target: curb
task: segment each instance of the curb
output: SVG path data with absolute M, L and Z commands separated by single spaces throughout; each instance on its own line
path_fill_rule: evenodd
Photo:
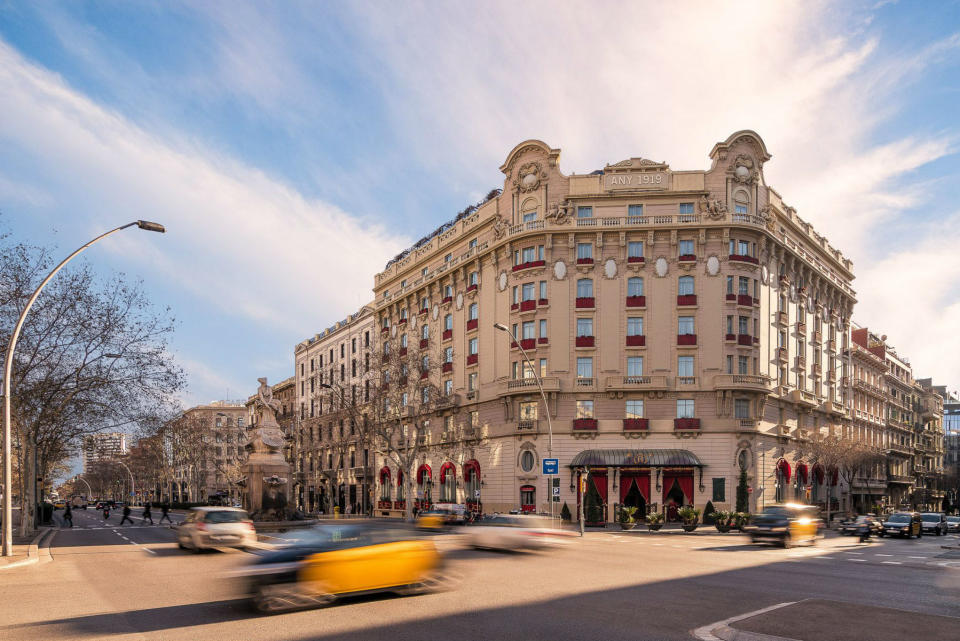
M 797 641 L 797 640 L 784 637 L 767 635 L 739 630 L 733 628 L 728 624 L 744 619 L 792 605 L 800 601 L 780 603 L 725 619 L 717 622 L 711 623 L 691 631 L 694 637 L 703 641 Z
M 52 527 L 43 527 L 38 535 L 28 544 L 27 551 L 27 558 L 8 564 L 0 565 L 0 571 L 10 569 L 31 565 L 37 563 L 39 559 L 39 555 L 38 548 L 43 538 L 55 531 Z

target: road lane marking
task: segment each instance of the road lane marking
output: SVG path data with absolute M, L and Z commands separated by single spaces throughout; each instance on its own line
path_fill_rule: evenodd
M 866 559 L 852 558 L 848 558 L 847 560 L 849 561 L 856 562 L 866 562 Z
M 884 557 L 891 557 L 894 555 L 890 554 L 884 554 L 878 553 L 873 556 Z
M 900 565 L 901 565 L 901 562 L 893 561 L 882 561 L 881 564 Z
M 859 555 L 865 554 L 863 552 L 847 551 L 843 553 Z
M 906 558 L 915 559 L 925 559 L 929 557 L 921 556 L 909 556 Z

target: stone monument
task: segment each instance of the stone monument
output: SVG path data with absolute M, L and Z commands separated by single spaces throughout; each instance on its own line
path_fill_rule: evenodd
M 265 378 L 259 378 L 259 386 L 255 403 L 255 412 L 258 420 L 250 429 L 250 437 L 245 447 L 249 455 L 243 466 L 244 480 L 244 507 L 255 521 L 275 521 L 286 520 L 288 516 L 288 499 L 290 495 L 290 466 L 283 456 L 284 433 L 275 416 L 281 404 L 272 398 L 272 389 Z

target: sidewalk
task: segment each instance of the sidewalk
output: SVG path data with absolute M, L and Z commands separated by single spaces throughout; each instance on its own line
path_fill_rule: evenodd
M 815 599 L 806 600 L 765 609 L 755 615 L 719 623 L 708 632 L 716 638 L 725 641 L 832 641 L 839 639 L 846 641 L 901 641 L 908 639 L 931 641 L 957 641 L 960 637 L 960 618 L 845 602 Z
M 28 565 L 35 563 L 39 560 L 39 549 L 45 537 L 56 529 L 49 527 L 41 527 L 39 532 L 34 537 L 13 537 L 13 556 L 0 556 L 0 571 Z

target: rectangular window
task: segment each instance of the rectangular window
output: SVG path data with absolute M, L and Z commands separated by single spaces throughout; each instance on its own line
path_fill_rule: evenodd
M 690 399 L 677 399 L 677 418 L 695 418 L 695 409 L 694 400 Z
M 547 319 L 539 319 L 539 338 L 547 339 L 547 333 Z
M 747 356 L 740 355 L 738 358 L 738 374 L 743 375 L 749 374 L 748 373 L 749 360 Z
M 400 344 L 401 348 L 405 348 L 408 347 L 408 338 L 407 334 L 402 334 L 400 338 Z M 385 347 L 389 345 L 388 342 L 385 346 Z M 384 351 L 388 351 L 390 350 L 386 350 Z
M 678 296 L 688 296 L 694 294 L 694 278 L 691 276 L 682 276 L 678 278 Z
M 636 204 L 634 205 L 628 205 L 628 216 L 643 216 L 643 204 Z
M 452 285 L 448 285 L 450 284 L 444 286 L 444 298 L 452 298 L 453 294 L 453 289 Z
M 593 336 L 593 318 L 577 318 L 577 337 L 588 337 Z
M 627 319 L 627 336 L 639 336 L 643 335 L 643 317 L 631 317 Z
M 527 340 L 536 338 L 536 325 L 534 321 L 525 321 L 522 325 L 522 339 Z
M 725 502 L 725 478 L 712 478 L 712 502 Z
M 628 258 L 641 258 L 644 256 L 643 251 L 643 242 L 639 241 L 629 241 L 628 244 L 628 252 L 627 254 Z
M 727 276 L 726 281 L 726 294 L 730 295 L 734 294 L 734 287 L 733 289 L 734 281 L 734 276 Z
M 577 243 L 577 259 L 592 259 L 593 255 L 592 250 L 594 246 L 590 243 Z
M 425 340 L 429 339 L 429 326 L 428 324 L 424 324 L 421 328 L 421 339 Z
M 679 203 L 679 214 L 683 215 L 686 214 L 694 214 L 694 203 L 691 202 L 687 203 Z
M 474 355 L 478 353 L 478 338 L 471 338 L 468 342 L 468 355 Z
M 733 316 L 729 314 L 726 318 L 726 334 L 731 335 L 734 333 L 733 326 Z
M 590 419 L 594 417 L 594 404 L 593 400 L 577 400 L 576 411 L 576 419 Z
M 737 244 L 738 248 L 738 254 L 742 256 L 747 256 L 751 255 L 750 246 L 749 241 L 739 240 Z
M 526 301 L 535 300 L 535 284 L 531 282 L 532 283 L 526 283 L 522 285 L 522 293 L 521 300 Z
M 578 279 L 577 284 L 577 298 L 589 298 L 593 297 L 593 283 L 592 279 Z
M 526 223 L 527 222 L 531 222 L 537 220 L 537 214 L 535 210 L 530 212 L 526 212 L 522 214 L 522 222 Z
M 678 318 L 678 335 L 690 335 L 695 334 L 694 317 L 692 316 L 682 316 Z
M 733 374 L 733 355 L 726 355 L 726 374 Z
M 547 290 L 547 281 L 539 281 L 539 298 L 544 300 L 548 299 Z
M 448 347 L 444 349 L 444 363 L 453 363 L 453 347 Z
M 578 378 L 593 378 L 593 361 L 592 357 L 577 357 L 577 374 Z
M 741 276 L 738 281 L 738 295 L 750 295 L 750 278 Z
M 642 277 L 630 277 L 627 282 L 627 296 L 633 297 L 644 296 L 644 282 Z
M 694 356 L 679 356 L 677 360 L 677 375 L 680 377 L 694 377 Z
M 638 419 L 644 417 L 644 409 L 643 400 L 627 400 L 625 404 L 625 418 L 630 419 Z
M 476 320 L 478 317 L 478 303 L 472 303 L 468 309 L 468 320 Z
M 468 285 L 470 286 L 479 285 L 479 276 L 477 271 L 471 271 L 468 277 Z
M 451 396 L 453 388 L 453 384 L 452 380 L 444 380 L 444 392 L 445 396 Z
M 630 377 L 639 377 L 643 376 L 643 357 L 639 356 L 632 356 L 627 358 L 627 375 Z
M 539 361 L 539 374 L 541 378 L 547 375 L 547 359 L 542 357 Z
M 679 255 L 691 255 L 695 254 L 694 241 L 690 239 L 684 240 L 679 240 Z
M 478 243 L 478 239 L 474 238 L 470 240 L 468 244 L 468 248 L 472 248 L 476 247 Z
M 735 399 L 735 418 L 742 419 L 747 419 L 751 418 L 750 413 L 750 401 L 747 399 Z
M 578 206 L 577 211 L 577 218 L 593 218 L 593 211 L 591 206 Z
M 453 326 L 452 315 L 448 314 L 444 318 L 444 330 L 452 330 Z
M 744 316 L 738 316 L 738 334 L 749 334 L 749 318 Z
M 526 263 L 533 262 L 537 260 L 536 255 L 536 247 L 528 247 L 522 249 L 522 263 Z
M 477 381 L 477 372 L 472 372 L 468 375 L 467 386 L 468 391 L 472 391 L 477 389 L 476 385 Z
M 531 364 L 524 360 L 521 365 L 522 365 L 522 377 L 525 379 L 530 379 L 535 378 L 534 368 Z
M 520 420 L 527 421 L 532 421 L 537 420 L 538 411 L 538 402 L 521 402 L 519 416 Z

